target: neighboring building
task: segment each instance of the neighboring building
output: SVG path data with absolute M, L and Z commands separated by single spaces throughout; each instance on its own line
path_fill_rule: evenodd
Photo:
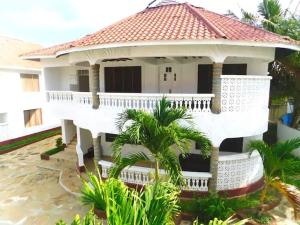
M 163 1 L 164 3 L 147 9 L 99 31 L 75 41 L 32 52 L 23 56 L 27 59 L 40 60 L 43 68 L 49 105 L 56 116 L 62 120 L 63 139 L 67 145 L 77 134 L 77 150 L 79 167 L 84 165 L 83 155 L 94 146 L 95 159 L 100 160 L 111 156 L 111 143 L 119 132 L 115 124 L 118 114 L 128 108 L 135 108 L 151 111 L 158 100 L 164 95 L 172 101 L 174 107 L 186 106 L 194 118 L 195 127 L 206 134 L 213 144 L 215 151 L 220 150 L 218 159 L 212 160 L 213 165 L 219 160 L 217 182 L 209 171 L 209 162 L 199 157 L 196 143 L 191 149 L 193 153 L 188 160 L 182 160 L 183 173 L 187 183 L 186 194 L 206 192 L 209 184 L 215 182 L 219 191 L 229 191 L 229 195 L 237 195 L 258 189 L 262 186 L 263 168 L 260 155 L 256 151 L 250 156 L 245 151 L 250 140 L 261 139 L 268 126 L 268 112 L 269 90 L 271 77 L 268 76 L 268 63 L 274 60 L 276 54 L 288 50 L 300 50 L 296 42 L 289 39 L 189 4 Z M 132 167 L 122 172 L 122 179 L 130 183 L 142 184 L 147 181 L 150 168 Z M 104 177 L 112 162 L 101 160 Z M 132 146 L 125 146 L 125 153 L 142 147 Z
M 43 75 L 40 62 L 31 61 L 20 59 L 19 55 L 23 53 L 41 48 L 41 46 L 36 44 L 26 42 L 8 37 L 0 36 L 0 141 L 15 138 L 48 129 L 58 125 L 58 121 L 45 112 L 45 99 Z

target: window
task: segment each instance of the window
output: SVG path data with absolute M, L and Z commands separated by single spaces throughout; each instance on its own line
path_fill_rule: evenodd
M 38 92 L 40 91 L 39 82 L 39 75 L 35 74 L 21 74 L 22 91 L 23 90 L 25 92 Z
M 0 113 L 0 124 L 4 124 L 7 123 L 7 113 Z
M 90 91 L 89 84 L 89 70 L 77 70 L 78 78 L 79 88 L 79 92 L 88 92 Z
M 24 123 L 25 127 L 31 127 L 35 126 L 42 125 L 42 110 L 40 109 L 32 109 L 30 110 L 24 110 Z
M 107 133 L 106 132 L 105 137 L 106 142 L 113 142 L 115 140 L 118 135 L 114 134 Z
M 106 67 L 104 68 L 105 78 L 105 92 L 128 93 L 141 93 L 141 82 L 141 67 L 139 66 L 132 66 L 128 67 Z

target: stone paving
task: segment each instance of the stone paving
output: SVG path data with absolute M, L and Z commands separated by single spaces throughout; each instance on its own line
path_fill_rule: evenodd
M 77 197 L 65 191 L 58 183 L 60 173 L 59 169 L 63 171 L 62 179 L 66 186 L 71 187 L 73 192 L 79 192 L 81 183 L 79 178 L 75 171 L 75 161 L 76 157 L 70 157 L 70 160 L 58 159 L 54 158 L 48 161 L 40 160 L 40 153 L 54 147 L 56 137 L 52 137 L 34 144 L 29 145 L 7 154 L 0 155 L 0 225 L 10 225 L 14 224 L 23 225 L 53 225 L 61 218 L 68 222 L 77 214 L 83 215 L 88 211 L 88 207 L 82 205 Z M 67 149 L 61 154 L 68 154 L 73 155 L 77 152 L 71 152 L 72 150 Z

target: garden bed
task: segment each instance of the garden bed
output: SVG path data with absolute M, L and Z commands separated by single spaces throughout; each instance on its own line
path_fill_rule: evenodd
M 57 147 L 49 150 L 43 153 L 40 154 L 42 155 L 40 155 L 42 160 L 49 160 L 51 155 L 53 155 L 64 150 L 65 147 L 64 146 L 62 147 Z
M 53 129 L 52 129 L 29 135 L 13 139 L 1 142 L 0 143 L 0 154 L 4 154 L 12 151 L 30 144 L 40 141 L 53 136 L 61 134 L 61 129 L 59 128 L 55 128 Z
M 56 147 L 45 152 L 41 153 L 41 155 L 40 155 L 42 160 L 49 160 L 51 155 L 53 155 L 64 150 L 66 146 L 66 145 L 62 143 L 62 138 L 57 138 L 56 141 Z

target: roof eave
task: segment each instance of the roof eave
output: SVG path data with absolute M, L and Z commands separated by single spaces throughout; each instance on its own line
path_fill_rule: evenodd
M 92 50 L 125 47 L 137 47 L 148 46 L 171 45 L 224 45 L 239 46 L 256 47 L 279 48 L 284 48 L 296 51 L 300 51 L 300 45 L 287 43 L 273 42 L 268 42 L 246 41 L 242 40 L 242 41 L 231 40 L 221 39 L 215 39 L 213 40 L 176 40 L 160 41 L 162 40 L 156 41 L 144 41 L 126 42 L 122 42 L 106 44 L 93 45 L 89 46 L 81 47 L 73 47 L 69 49 L 58 51 L 54 54 L 50 55 L 37 55 L 21 56 L 22 59 L 34 60 L 39 59 L 51 59 L 56 58 L 62 55 L 77 52 Z

